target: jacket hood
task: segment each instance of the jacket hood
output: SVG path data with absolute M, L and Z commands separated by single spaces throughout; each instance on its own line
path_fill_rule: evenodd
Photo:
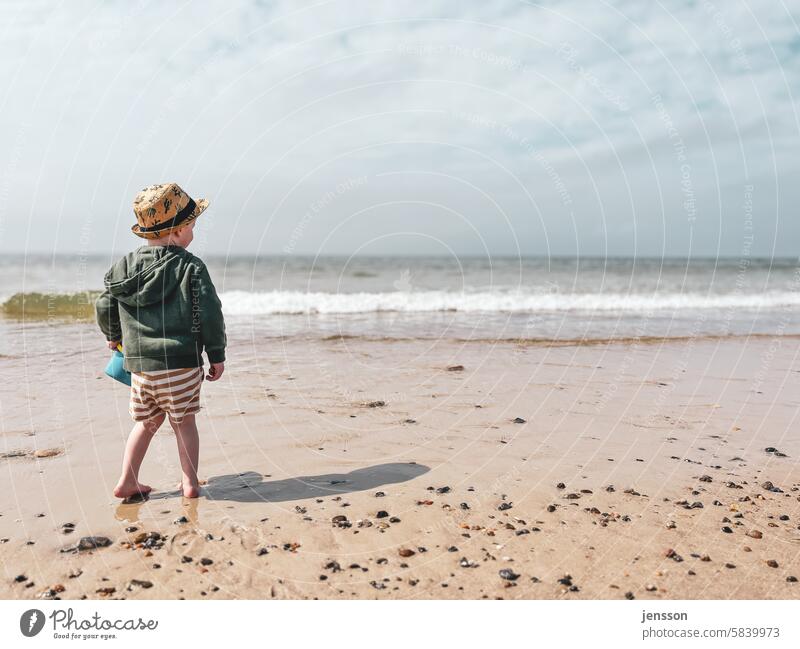
M 182 248 L 174 246 L 165 247 L 159 246 L 143 246 L 120 259 L 105 275 L 105 286 L 112 296 L 121 302 L 131 306 L 145 306 L 164 301 L 179 287 L 184 276 L 188 271 L 192 255 Z

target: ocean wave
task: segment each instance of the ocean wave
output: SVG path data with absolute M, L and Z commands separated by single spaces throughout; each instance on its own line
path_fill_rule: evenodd
M 777 292 L 729 294 L 673 293 L 640 294 L 634 293 L 549 293 L 490 291 L 460 292 L 434 291 L 338 293 L 291 291 L 250 292 L 246 291 L 229 291 L 220 294 L 224 313 L 231 316 L 317 314 L 360 314 L 388 312 L 423 313 L 449 312 L 472 313 L 504 313 L 613 312 L 638 314 L 700 310 L 729 310 L 766 311 L 800 307 L 800 293 L 784 291 Z M 0 312 L 7 316 L 34 318 L 62 317 L 89 320 L 94 318 L 93 304 L 99 291 L 86 291 L 77 293 L 49 294 L 35 292 L 14 294 L 0 304 Z
M 716 310 L 770 310 L 800 306 L 800 292 L 777 292 L 730 294 L 670 293 L 653 294 L 591 293 L 460 292 L 428 291 L 365 293 L 338 293 L 287 291 L 255 292 L 230 291 L 220 295 L 224 312 L 233 316 L 295 314 L 347 314 L 391 312 L 423 313 L 427 312 L 500 313 L 537 313 L 571 311 L 596 312 L 624 312 L 639 313 L 709 309 Z

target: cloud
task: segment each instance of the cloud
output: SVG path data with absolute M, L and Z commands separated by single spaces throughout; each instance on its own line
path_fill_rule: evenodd
M 800 80 L 800 41 L 795 10 L 775 2 L 555 2 L 542 6 L 512 0 L 480 4 L 441 1 L 409 4 L 360 1 L 190 3 L 115 2 L 17 3 L 0 5 L 0 88 L 0 133 L 6 145 L 0 151 L 0 250 L 108 251 L 130 247 L 131 198 L 145 184 L 174 178 L 193 194 L 211 196 L 209 251 L 280 252 L 313 202 L 348 179 L 369 178 L 306 222 L 295 252 L 433 252 L 451 248 L 461 253 L 594 254 L 737 254 L 742 246 L 744 189 L 752 184 L 757 227 L 753 249 L 757 254 L 794 254 L 800 228 L 789 211 L 798 199 L 796 150 L 800 128 L 794 91 Z M 400 248 L 386 236 L 391 230 L 409 232 Z

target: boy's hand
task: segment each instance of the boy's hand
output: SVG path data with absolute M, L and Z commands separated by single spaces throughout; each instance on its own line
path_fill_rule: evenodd
M 118 345 L 122 342 L 119 340 L 115 341 L 107 341 L 107 345 L 109 349 L 114 350 L 116 350 Z
M 205 378 L 209 381 L 215 381 L 219 379 L 222 375 L 224 371 L 224 362 L 222 363 L 211 363 L 208 374 Z

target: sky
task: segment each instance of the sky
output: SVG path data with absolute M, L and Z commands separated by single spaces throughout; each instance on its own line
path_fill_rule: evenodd
M 168 1 L 41 2 L 0 1 L 0 252 L 101 254 L 127 251 L 142 242 L 131 234 L 133 197 L 148 184 L 175 181 L 195 198 L 207 197 L 212 205 L 198 221 L 196 235 L 202 250 L 216 254 L 707 256 L 797 256 L 800 239 L 800 124 L 797 93 L 800 88 L 800 2 L 783 0 L 599 1 L 386 2 L 381 0 L 176 2 Z

